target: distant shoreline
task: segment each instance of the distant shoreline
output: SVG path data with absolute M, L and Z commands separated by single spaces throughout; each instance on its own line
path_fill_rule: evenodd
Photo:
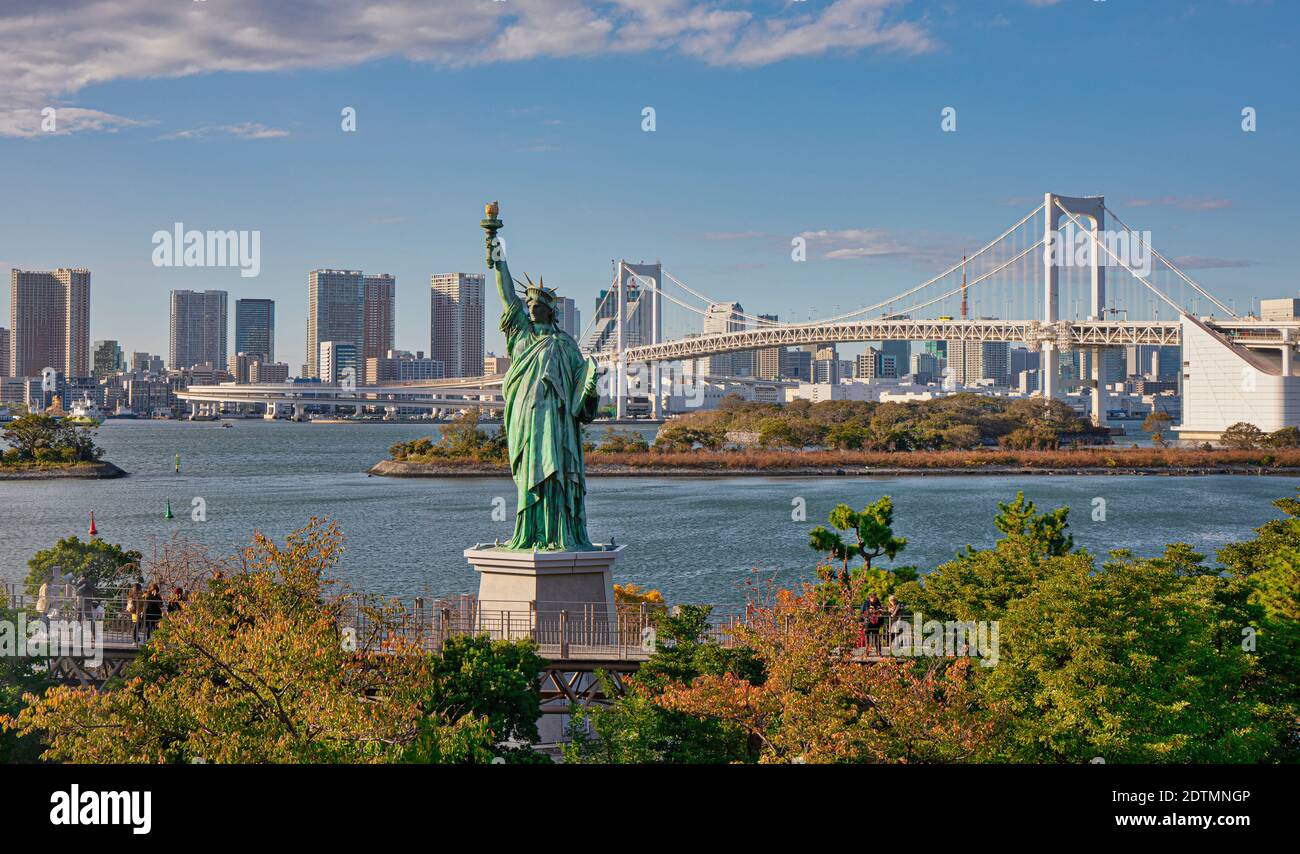
M 1188 477 L 1218 475 L 1256 476 L 1300 476 L 1300 465 L 1272 466 L 1226 463 L 1218 465 L 1161 466 L 1125 465 L 1072 465 L 1060 466 L 975 464 L 967 466 L 792 466 L 668 466 L 634 465 L 596 462 L 587 465 L 586 471 L 589 477 L 677 477 L 700 478 L 753 477 L 792 478 L 807 477 L 1002 476 L 1026 475 L 1037 476 L 1143 476 Z M 473 478 L 510 477 L 510 472 L 504 466 L 464 463 L 399 462 L 385 459 L 368 470 L 368 475 L 398 478 Z
M 76 479 L 113 479 L 129 476 L 129 473 L 110 462 L 101 461 L 93 463 L 84 463 L 56 465 L 47 464 L 43 465 L 38 464 L 16 467 L 0 466 L 0 481 L 23 480 Z

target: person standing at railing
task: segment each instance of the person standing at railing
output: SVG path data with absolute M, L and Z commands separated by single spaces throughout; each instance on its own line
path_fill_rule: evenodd
M 50 586 L 51 588 L 50 580 L 42 581 L 38 592 L 36 607 L 39 619 L 44 619 L 49 606 Z
M 145 601 L 144 592 L 142 586 L 139 582 L 135 582 L 131 586 L 126 598 L 126 609 L 132 624 L 132 644 L 139 643 L 141 626 Z
M 895 595 L 889 595 L 887 602 L 887 610 L 886 614 L 887 628 L 891 651 L 894 647 L 895 641 L 903 627 L 904 616 L 902 607 Z
M 883 620 L 883 609 L 877 595 L 872 591 L 863 607 L 866 630 L 866 646 L 869 651 L 873 650 L 878 654 L 880 650 L 880 637 Z
M 144 613 L 144 639 L 147 641 L 161 620 L 163 611 L 163 602 L 159 585 L 155 582 L 149 588 L 146 595 Z

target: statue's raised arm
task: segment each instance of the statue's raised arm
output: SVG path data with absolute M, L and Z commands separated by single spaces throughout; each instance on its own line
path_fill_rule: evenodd
M 522 301 L 515 292 L 513 280 L 505 256 L 504 245 L 497 233 L 503 224 L 498 217 L 499 207 L 495 201 L 486 206 L 486 215 L 481 224 L 486 233 L 486 265 L 495 272 L 498 293 L 502 303 L 502 325 L 504 329 L 506 320 L 513 317 L 527 320 L 527 312 Z

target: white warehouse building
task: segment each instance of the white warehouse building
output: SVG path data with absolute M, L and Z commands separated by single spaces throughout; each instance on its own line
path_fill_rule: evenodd
M 1233 344 L 1195 318 L 1184 316 L 1181 323 L 1182 354 L 1182 423 L 1174 428 L 1181 440 L 1214 441 L 1232 424 L 1247 421 L 1266 433 L 1300 423 L 1300 376 L 1294 376 L 1291 346 L 1271 350 L 1249 349 Z

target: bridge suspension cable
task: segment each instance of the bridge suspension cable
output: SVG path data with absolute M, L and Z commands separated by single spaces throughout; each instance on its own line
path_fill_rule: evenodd
M 1103 204 L 1103 209 L 1127 232 L 1135 237 L 1153 256 L 1159 260 L 1171 271 L 1202 296 L 1208 299 L 1216 306 L 1231 316 L 1236 317 L 1234 312 L 1188 276 L 1183 273 L 1180 269 L 1162 255 L 1152 246 L 1144 241 L 1140 233 L 1129 227 L 1120 217 Z
M 1160 290 L 1148 282 L 1144 276 L 1140 275 L 1129 266 L 1127 262 L 1122 259 L 1102 241 L 1071 212 L 1057 201 L 1056 205 L 1071 221 L 1078 228 L 1083 232 L 1089 235 L 1095 249 L 1100 247 L 1120 266 L 1145 285 L 1150 290 L 1171 306 L 1180 314 L 1186 313 L 1184 309 Z

